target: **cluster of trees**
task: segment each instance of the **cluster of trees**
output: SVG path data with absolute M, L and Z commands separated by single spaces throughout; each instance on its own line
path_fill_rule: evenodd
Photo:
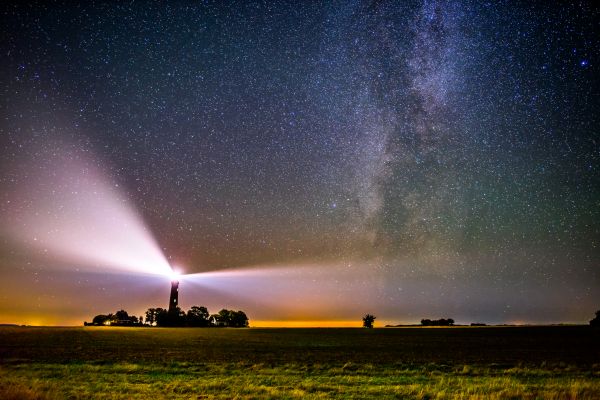
M 126 326 L 142 326 L 144 322 L 143 317 L 131 316 L 124 310 L 120 310 L 114 313 L 110 313 L 105 315 L 101 314 L 94 317 L 91 323 L 85 322 L 84 321 L 84 325 L 103 325 Z
M 193 306 L 185 313 L 177 307 L 175 311 L 170 313 L 166 310 L 160 308 L 150 309 L 146 312 L 146 320 L 150 325 L 167 326 L 212 327 L 210 326 L 225 327 L 247 327 L 249 324 L 249 320 L 246 314 L 242 311 L 238 311 L 223 309 L 216 314 L 210 314 L 207 308 L 203 306 Z M 150 315 L 150 322 L 147 321 Z
M 247 315 L 242 311 L 238 311 L 223 309 L 216 314 L 211 315 L 206 307 L 202 306 L 193 306 L 186 313 L 179 308 L 172 312 L 162 308 L 151 308 L 146 311 L 146 324 L 153 326 L 177 326 L 200 327 L 209 327 L 213 326 L 222 327 L 246 327 L 250 324 Z
M 146 312 L 144 317 L 129 316 L 127 312 L 123 310 L 118 311 L 114 314 L 102 315 L 96 315 L 91 323 L 84 322 L 84 325 L 138 326 L 182 327 L 247 327 L 249 324 L 249 320 L 246 314 L 242 311 L 236 311 L 223 309 L 216 314 L 211 315 L 206 307 L 200 306 L 193 306 L 186 313 L 178 307 L 172 312 L 162 308 L 149 308 Z
M 442 318 L 437 320 L 423 319 L 421 321 L 421 325 L 424 326 L 450 326 L 454 325 L 455 321 L 451 318 L 446 319 Z
M 249 323 L 248 319 L 246 315 L 243 311 L 237 311 L 222 309 L 218 314 L 214 314 L 211 318 L 216 326 L 244 327 L 247 327 Z

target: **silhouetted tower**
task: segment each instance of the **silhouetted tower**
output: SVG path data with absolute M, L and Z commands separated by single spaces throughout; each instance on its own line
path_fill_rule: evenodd
M 178 305 L 178 287 L 179 283 L 176 279 L 171 282 L 171 288 L 169 306 L 168 313 L 172 313 L 176 312 Z

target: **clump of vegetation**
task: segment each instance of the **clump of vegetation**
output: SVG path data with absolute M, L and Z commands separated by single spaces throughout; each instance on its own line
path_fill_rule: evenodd
M 363 327 L 368 328 L 373 328 L 373 325 L 376 318 L 375 316 L 370 314 L 366 314 L 363 318 Z
M 106 315 L 103 314 L 97 315 L 94 317 L 91 323 L 85 322 L 84 321 L 84 325 L 91 325 L 98 326 L 102 325 L 123 326 L 143 326 L 143 317 L 131 316 L 124 310 L 120 310 L 115 313 L 110 313 Z
M 123 310 L 105 315 L 101 314 L 94 317 L 91 323 L 83 322 L 87 326 L 99 326 L 103 325 L 118 326 L 149 326 L 172 327 L 249 327 L 249 320 L 245 312 L 223 309 L 216 314 L 211 315 L 206 307 L 202 306 L 193 306 L 186 313 L 177 307 L 170 312 L 162 308 L 149 308 L 146 312 L 144 317 L 129 316 L 127 312 Z
M 211 323 L 215 326 L 242 327 L 248 327 L 249 321 L 246 315 L 243 311 L 237 311 L 222 309 L 219 313 L 213 314 L 210 318 Z
M 421 325 L 426 326 L 450 326 L 454 325 L 455 321 L 451 318 L 446 319 L 442 318 L 437 320 L 423 319 L 421 321 Z

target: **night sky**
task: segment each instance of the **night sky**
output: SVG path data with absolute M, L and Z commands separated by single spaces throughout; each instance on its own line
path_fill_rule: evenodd
M 116 257 L 120 244 L 144 259 L 146 246 L 126 233 L 96 241 L 97 232 L 121 232 L 128 214 L 136 214 L 166 258 L 188 275 L 206 272 L 181 281 L 181 306 L 206 305 L 212 313 L 223 307 L 241 309 L 257 324 L 301 323 L 358 324 L 366 311 L 378 316 L 377 323 L 416 323 L 422 318 L 453 317 L 457 322 L 520 323 L 587 322 L 600 306 L 600 10 L 591 3 L 449 2 L 291 2 L 268 3 L 150 2 L 5 4 L 1 5 L 0 86 L 0 321 L 33 324 L 78 324 L 96 314 L 125 309 L 140 316 L 148 307 L 167 307 L 170 280 L 97 261 Z M 91 253 L 98 254 L 96 261 L 83 260 Z

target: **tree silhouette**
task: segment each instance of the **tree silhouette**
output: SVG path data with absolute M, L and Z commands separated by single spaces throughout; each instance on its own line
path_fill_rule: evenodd
M 168 312 L 166 309 L 160 308 L 156 308 L 155 311 L 155 322 L 157 326 L 168 326 L 169 324 L 169 317 Z
M 595 327 L 600 327 L 600 310 L 599 310 L 594 314 L 596 315 L 595 318 L 589 321 L 590 326 Z
M 209 318 L 209 313 L 206 307 L 200 306 L 192 306 L 188 311 L 186 317 L 187 325 L 194 327 L 202 327 L 209 326 L 210 323 Z
M 115 315 L 117 320 L 122 320 L 120 321 L 129 320 L 129 316 L 127 312 L 124 310 L 120 310 L 115 313 Z
M 215 326 L 236 327 L 248 327 L 249 323 L 247 315 L 242 311 L 236 311 L 225 309 L 221 309 L 218 314 L 214 314 L 210 316 L 210 320 Z
M 222 326 L 227 327 L 249 327 L 249 320 L 245 312 L 223 309 L 217 314 L 210 315 L 208 309 L 203 306 L 192 306 L 186 313 L 178 307 L 171 310 L 160 308 L 150 308 L 145 312 L 145 316 L 131 316 L 124 310 L 120 310 L 114 313 L 96 315 L 93 319 L 92 323 L 85 323 L 85 325 L 104 325 L 127 326 L 136 326 L 143 325 L 145 320 L 146 325 L 164 327 L 184 327 L 182 326 L 197 327 Z
M 116 323 L 118 320 L 117 316 L 115 314 L 111 313 L 110 313 L 107 315 L 109 323 L 112 324 Z
M 145 314 L 146 318 L 145 317 L 146 323 L 147 324 L 153 326 L 156 322 L 157 309 L 155 308 L 149 308 L 146 312 Z
M 455 321 L 451 318 L 446 319 L 442 318 L 437 320 L 423 319 L 421 320 L 421 324 L 424 326 L 450 326 L 454 325 Z
M 96 316 L 95 316 L 92 321 L 92 324 L 95 325 L 104 325 L 108 320 L 109 322 L 109 317 L 106 315 L 101 314 Z
M 362 319 L 363 323 L 363 327 L 368 328 L 373 328 L 373 325 L 376 318 L 375 316 L 370 314 L 366 314 Z
M 243 311 L 230 311 L 230 326 L 235 327 L 247 327 L 249 323 L 248 321 L 248 317 L 246 315 Z

